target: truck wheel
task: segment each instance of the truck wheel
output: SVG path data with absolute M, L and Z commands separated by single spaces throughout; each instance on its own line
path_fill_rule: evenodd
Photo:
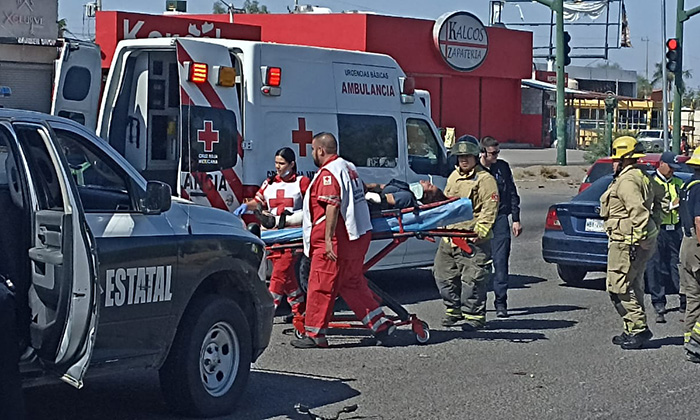
M 574 284 L 581 283 L 586 276 L 587 272 L 584 268 L 575 266 L 570 266 L 558 264 L 557 267 L 557 271 L 559 276 L 565 283 L 570 284 Z
M 241 309 L 234 301 L 220 296 L 205 295 L 192 302 L 182 320 L 167 359 L 159 372 L 160 382 L 166 401 L 179 412 L 183 412 L 191 416 L 212 417 L 231 413 L 244 390 L 248 379 L 252 355 L 251 332 L 247 321 Z

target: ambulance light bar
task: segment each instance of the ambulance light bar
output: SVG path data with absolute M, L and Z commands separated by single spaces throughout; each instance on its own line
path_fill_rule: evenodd
M 399 77 L 399 86 L 401 94 L 401 103 L 406 104 L 413 104 L 415 101 L 414 92 L 415 94 L 415 79 L 412 77 Z
M 217 76 L 217 85 L 224 87 L 231 87 L 235 86 L 236 78 L 236 71 L 233 67 L 223 66 L 214 66 L 214 71 Z
M 206 63 L 191 62 L 187 61 L 184 64 L 187 76 L 187 81 L 195 83 L 206 83 L 208 76 L 208 67 Z
M 263 81 L 263 85 L 261 89 L 262 95 L 271 96 L 279 96 L 281 93 L 281 68 L 275 67 L 261 66 L 261 74 Z

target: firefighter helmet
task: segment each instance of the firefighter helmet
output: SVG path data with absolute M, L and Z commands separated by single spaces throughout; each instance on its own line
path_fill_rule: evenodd
M 634 137 L 628 136 L 622 136 L 615 139 L 612 144 L 612 159 L 635 158 L 639 158 L 644 157 L 644 148 L 642 144 L 637 141 Z
M 688 161 L 685 162 L 687 165 L 700 166 L 700 148 L 696 148 L 693 153 L 691 157 Z
M 472 136 L 463 136 L 451 147 L 451 154 L 455 156 L 468 155 L 474 156 L 478 158 L 480 153 L 480 148 L 476 139 Z M 468 138 L 470 137 L 475 140 L 475 142 Z

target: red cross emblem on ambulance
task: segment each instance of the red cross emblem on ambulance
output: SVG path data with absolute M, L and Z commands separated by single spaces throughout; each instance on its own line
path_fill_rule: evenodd
M 204 152 L 213 152 L 214 144 L 219 142 L 219 130 L 213 130 L 213 121 L 209 120 L 204 120 L 204 129 L 197 130 L 197 141 L 204 143 Z
M 307 155 L 307 145 L 311 145 L 313 138 L 313 133 L 306 129 L 306 123 L 305 118 L 298 118 L 298 130 L 292 130 L 292 143 L 297 144 L 299 148 L 299 156 L 303 157 Z

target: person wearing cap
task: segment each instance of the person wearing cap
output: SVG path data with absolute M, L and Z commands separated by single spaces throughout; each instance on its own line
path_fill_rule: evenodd
M 700 363 L 700 321 L 700 281 L 700 238 L 698 234 L 700 229 L 700 181 L 700 147 L 693 152 L 690 160 L 684 162 L 695 170 L 691 180 L 682 185 L 680 192 L 680 204 L 679 211 L 683 233 L 680 251 L 680 274 L 681 290 L 685 292 L 687 304 L 684 316 L 684 341 L 686 356 L 689 361 Z
M 500 199 L 498 213 L 493 229 L 494 237 L 492 241 L 493 272 L 493 289 L 495 297 L 494 304 L 498 318 L 508 318 L 507 305 L 508 275 L 508 266 L 511 247 L 511 229 L 513 237 L 518 237 L 522 230 L 520 219 L 520 200 L 509 164 L 505 161 L 497 158 L 500 152 L 498 141 L 494 137 L 486 136 L 481 141 L 481 153 L 480 164 L 493 175 L 497 182 Z M 509 215 L 512 219 L 512 228 L 509 222 Z
M 647 262 L 655 251 L 658 229 L 652 214 L 656 194 L 650 178 L 635 166 L 639 158 L 644 156 L 643 147 L 635 138 L 628 136 L 616 138 L 612 145 L 612 159 L 618 161 L 614 178 L 606 191 L 600 198 L 600 214 L 604 221 L 604 227 L 609 239 L 606 281 L 606 289 L 615 308 L 623 320 L 623 333 L 613 337 L 612 342 L 624 349 L 640 349 L 653 335 L 648 327 L 644 309 L 644 273 Z
M 664 152 L 661 157 L 659 167 L 651 177 L 653 182 L 661 187 L 663 199 L 659 210 L 660 220 L 660 228 L 657 243 L 657 250 L 649 261 L 646 268 L 647 288 L 651 296 L 651 301 L 657 315 L 656 323 L 665 323 L 666 305 L 667 304 L 665 285 L 668 279 L 661 273 L 668 272 L 675 289 L 679 289 L 679 255 L 682 235 L 678 210 L 679 202 L 679 191 L 683 184 L 682 180 L 674 175 L 674 171 L 682 168 L 677 162 L 677 156 L 671 152 Z M 685 296 L 680 294 L 681 307 L 685 307 Z
M 451 154 L 457 158 L 457 165 L 449 177 L 444 192 L 447 197 L 469 198 L 472 202 L 473 219 L 448 226 L 448 228 L 474 231 L 478 236 L 469 246 L 458 238 L 444 238 L 440 241 L 434 262 L 433 274 L 447 312 L 442 321 L 442 326 L 453 326 L 464 319 L 463 330 L 474 330 L 484 327 L 486 320 L 486 296 L 487 284 L 490 272 L 492 228 L 498 212 L 499 197 L 497 183 L 491 174 L 478 164 L 480 149 L 477 138 L 470 136 L 467 142 L 461 137 L 452 147 Z

